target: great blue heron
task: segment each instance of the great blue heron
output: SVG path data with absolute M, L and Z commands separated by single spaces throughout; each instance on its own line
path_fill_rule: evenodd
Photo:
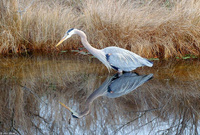
M 69 110 L 74 118 L 81 118 L 90 113 L 90 107 L 94 100 L 101 96 L 106 96 L 109 98 L 116 98 L 127 94 L 134 90 L 149 80 L 153 77 L 153 74 L 145 75 L 139 75 L 136 73 L 125 73 L 119 76 L 117 74 L 111 77 L 107 77 L 107 78 L 100 87 L 93 92 L 87 99 L 85 105 L 85 110 L 80 113 L 75 112 L 75 111 L 68 107 L 64 104 L 60 102 L 60 104 Z
M 110 71 L 111 67 L 112 68 L 116 70 L 121 73 L 121 72 L 125 71 L 128 72 L 133 70 L 137 68 L 138 67 L 145 66 L 152 67 L 153 65 L 154 64 L 150 61 L 128 50 L 117 47 L 111 46 L 112 47 L 107 47 L 103 49 L 97 49 L 93 47 L 88 43 L 86 34 L 82 31 L 77 29 L 71 28 L 73 29 L 69 29 L 64 36 L 56 46 L 60 45 L 61 43 L 72 36 L 72 35 L 77 34 L 81 37 L 81 41 L 85 48 L 92 54 L 102 62 L 108 69 Z

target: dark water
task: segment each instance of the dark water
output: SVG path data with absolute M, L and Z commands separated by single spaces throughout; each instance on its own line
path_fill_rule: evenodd
M 152 68 L 145 67 L 139 68 L 135 72 L 119 75 L 114 72 L 109 73 L 106 68 L 96 59 L 86 56 L 70 54 L 69 55 L 51 56 L 18 57 L 6 58 L 0 58 L 0 134 L 4 133 L 27 134 L 92 134 L 98 135 L 107 134 L 114 134 L 118 135 L 133 134 L 144 135 L 148 134 L 153 135 L 168 135 L 179 134 L 183 135 L 200 134 L 200 127 L 199 123 L 200 115 L 200 72 L 199 68 L 200 64 L 199 60 L 189 60 L 155 61 Z M 70 112 L 65 108 L 59 104 L 61 102 L 74 110 L 78 114 L 83 116 L 81 119 L 73 118 Z

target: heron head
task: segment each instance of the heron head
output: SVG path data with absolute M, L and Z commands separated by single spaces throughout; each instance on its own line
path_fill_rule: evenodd
M 66 106 L 66 105 L 61 102 L 59 102 L 61 105 L 70 111 L 73 118 L 79 118 L 79 114 L 70 108 Z
M 61 43 L 69 38 L 74 34 L 75 34 L 74 30 L 76 29 L 72 28 L 70 29 L 66 32 L 64 36 L 59 42 L 56 46 L 56 47 L 61 44 Z
M 72 111 L 72 117 L 75 118 L 79 118 L 77 113 L 75 112 L 73 113 Z

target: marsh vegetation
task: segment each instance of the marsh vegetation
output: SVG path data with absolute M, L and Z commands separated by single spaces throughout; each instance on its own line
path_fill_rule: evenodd
M 79 134 L 144 134 L 157 135 L 164 134 L 168 135 L 175 134 L 182 134 L 180 135 L 193 134 L 198 135 L 200 132 L 199 118 L 200 114 L 200 72 L 199 68 L 200 42 L 200 1 L 196 0 L 80 0 L 0 0 L 0 7 L 0 122 L 0 134 L 5 133 L 28 134 Z M 74 119 L 68 111 L 58 103 L 61 102 L 65 104 L 78 112 L 84 111 L 86 99 L 109 77 L 113 76 L 115 72 L 108 72 L 105 66 L 84 50 L 78 36 L 74 36 L 57 48 L 54 48 L 68 28 L 77 28 L 83 30 L 88 36 L 88 40 L 94 47 L 99 49 L 111 46 L 116 46 L 127 49 L 142 56 L 154 61 L 154 65 L 152 68 L 144 67 L 139 68 L 134 71 L 140 75 L 144 75 L 153 74 L 154 78 L 150 80 L 128 94 L 115 98 L 111 98 L 104 96 L 99 97 L 92 102 L 90 113 L 81 119 Z
M 148 0 L 105 0 L 101 1 L 95 0 L 57 0 L 47 1 L 41 0 L 37 1 L 33 0 L 1 0 L 0 3 L 0 54 L 9 54 L 37 52 L 56 52 L 55 45 L 69 28 L 77 28 L 85 31 L 88 36 L 89 41 L 95 48 L 103 48 L 109 46 L 117 46 L 125 48 L 145 57 L 149 58 L 160 57 L 158 58 L 180 57 L 189 54 L 199 56 L 200 48 L 200 31 L 200 2 L 197 0 Z M 59 49 L 66 50 L 76 49 L 80 47 L 81 43 L 78 37 L 76 37 L 67 42 Z

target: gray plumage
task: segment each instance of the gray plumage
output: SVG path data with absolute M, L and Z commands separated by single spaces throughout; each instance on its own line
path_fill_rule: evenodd
M 113 46 L 102 49 L 97 49 L 93 47 L 88 43 L 87 38 L 84 32 L 80 30 L 71 28 L 67 31 L 65 35 L 61 40 L 56 46 L 60 45 L 62 42 L 69 38 L 74 34 L 78 34 L 81 38 L 81 41 L 85 48 L 92 54 L 102 62 L 108 69 L 108 70 L 113 69 L 117 70 L 118 72 L 127 71 L 131 71 L 137 68 L 138 67 L 145 66 L 152 67 L 153 65 L 154 64 L 150 61 L 128 50 Z
M 116 98 L 127 94 L 131 92 L 149 80 L 153 77 L 153 74 L 145 75 L 139 75 L 136 73 L 125 73 L 123 74 L 117 74 L 113 76 L 107 78 L 98 89 L 95 90 L 87 99 L 85 104 L 85 108 L 83 112 L 78 113 L 71 109 L 71 108 L 64 106 L 66 108 L 71 112 L 72 112 L 72 116 L 75 118 L 81 118 L 90 113 L 90 107 L 95 99 L 99 98 L 97 97 L 105 96 L 109 98 Z
M 107 92 L 106 96 L 110 98 L 114 98 L 122 96 L 127 94 L 131 92 L 149 80 L 153 77 L 153 74 L 145 75 L 139 75 L 135 73 L 124 73 L 124 74 L 117 78 L 113 81 L 110 83 L 108 87 L 110 92 Z
M 148 61 L 147 59 L 143 58 L 140 56 L 132 52 L 122 48 L 116 47 L 108 47 L 101 50 L 106 54 L 104 55 L 108 54 L 107 57 L 108 55 L 107 61 L 108 61 L 110 65 L 122 70 L 123 71 L 131 71 L 136 69 L 137 67 L 146 66 L 152 67 L 153 66 L 152 62 Z

